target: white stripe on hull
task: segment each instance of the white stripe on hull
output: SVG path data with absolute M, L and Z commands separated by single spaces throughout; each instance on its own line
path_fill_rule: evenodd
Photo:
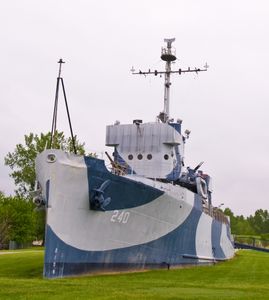
M 196 232 L 196 250 L 197 256 L 202 257 L 213 257 L 212 248 L 212 235 L 211 231 L 212 225 L 212 218 L 204 213 L 202 213 L 202 214 L 199 221 Z
M 232 243 L 228 237 L 227 230 L 228 230 L 226 224 L 222 224 L 222 230 L 221 234 L 220 243 L 222 249 L 225 255 L 225 257 L 230 258 L 234 256 L 234 248 L 232 244 Z

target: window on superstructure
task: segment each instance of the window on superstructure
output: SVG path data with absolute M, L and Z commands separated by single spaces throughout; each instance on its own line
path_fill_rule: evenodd
M 137 160 L 142 160 L 143 157 L 142 154 L 138 154 L 137 158 L 139 159 Z

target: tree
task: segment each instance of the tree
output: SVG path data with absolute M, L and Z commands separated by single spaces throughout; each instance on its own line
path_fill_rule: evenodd
M 266 210 L 258 209 L 257 211 L 256 209 L 254 216 L 250 215 L 252 216 L 248 217 L 248 220 L 255 232 L 255 233 L 260 234 L 264 234 L 269 233 L 269 212 Z
M 224 210 L 224 214 L 228 216 L 229 216 L 230 220 L 231 230 L 232 233 L 236 233 L 234 231 L 236 224 L 236 218 L 230 208 L 225 208 Z
M 22 198 L 18 196 L 12 197 L 5 197 L 3 193 L 0 193 L 0 248 L 6 248 L 10 240 L 14 241 L 18 243 L 24 243 L 31 242 L 36 236 L 36 225 L 38 216 L 34 208 L 34 204 L 30 201 L 26 201 Z
M 1 191 L 0 193 L 0 249 L 4 248 L 7 244 L 9 240 L 10 230 L 11 225 L 8 217 L 8 213 L 6 207 L 2 204 L 4 204 L 4 200 L 5 198 L 3 193 Z
M 5 159 L 5 165 L 7 165 L 12 169 L 12 173 L 10 175 L 14 180 L 16 186 L 18 187 L 15 191 L 18 196 L 29 197 L 29 192 L 34 189 L 35 179 L 35 159 L 38 153 L 41 153 L 50 143 L 50 132 L 45 134 L 42 133 L 39 135 L 31 133 L 24 136 L 24 140 L 25 144 L 17 144 L 13 153 L 9 152 L 6 156 Z M 52 148 L 56 149 L 60 149 L 71 152 L 73 149 L 72 138 L 65 138 L 64 133 L 56 131 L 52 144 Z M 85 155 L 84 144 L 80 144 L 75 135 L 75 143 L 78 154 Z
M 245 219 L 243 215 L 237 216 L 235 216 L 231 209 L 227 208 L 224 210 L 224 214 L 230 217 L 231 231 L 233 234 L 242 235 L 251 235 L 255 233 L 255 232 L 251 225 L 249 224 L 248 219 Z
M 224 211 L 225 215 L 230 216 L 231 230 L 233 234 L 242 235 L 261 235 L 266 236 L 266 234 L 269 234 L 269 212 L 266 210 L 260 209 L 256 210 L 254 216 L 251 215 L 245 219 L 243 215 L 239 216 L 235 216 L 231 210 L 232 209 L 226 208 Z

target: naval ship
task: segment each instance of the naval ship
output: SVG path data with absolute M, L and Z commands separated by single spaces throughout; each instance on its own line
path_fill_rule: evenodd
M 182 120 L 175 121 L 170 116 L 169 108 L 171 79 L 173 73 L 182 74 L 192 72 L 196 73 L 207 70 L 207 65 L 201 69 L 184 69 L 172 70 L 172 62 L 177 61 L 175 49 L 171 46 L 175 39 L 164 39 L 165 45 L 161 51 L 161 58 L 165 64 L 164 71 L 150 70 L 146 72 L 132 70 L 134 75 L 162 75 L 164 79 L 164 108 L 153 122 L 144 123 L 141 119 L 135 119 L 129 124 L 122 124 L 118 121 L 106 127 L 106 146 L 112 147 L 113 154 L 108 156 L 110 167 L 101 159 L 90 156 L 83 156 L 56 149 L 46 149 L 36 157 L 36 188 L 34 202 L 46 209 L 45 255 L 43 276 L 49 278 L 53 278 L 103 272 L 131 271 L 160 268 L 172 268 L 187 265 L 195 265 L 208 264 L 229 259 L 234 256 L 233 240 L 231 236 L 229 218 L 224 215 L 220 209 L 212 205 L 212 178 L 200 169 L 202 162 L 196 168 L 184 167 L 184 146 L 191 131 L 182 132 Z M 57 90 L 61 82 L 65 94 L 61 70 L 61 61 L 57 82 Z

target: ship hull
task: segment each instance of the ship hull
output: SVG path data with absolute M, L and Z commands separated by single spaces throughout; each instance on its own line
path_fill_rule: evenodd
M 110 272 L 173 267 L 183 265 L 207 264 L 233 257 L 234 251 L 231 239 L 229 223 L 222 223 L 203 212 L 202 201 L 198 195 L 180 186 L 156 181 L 134 175 L 120 176 L 108 172 L 102 160 L 70 154 L 59 150 L 46 150 L 37 157 L 36 164 L 37 179 L 41 186 L 47 212 L 45 250 L 44 276 L 48 278 L 60 277 L 99 272 Z M 105 181 L 107 185 L 103 195 L 111 200 L 104 210 L 91 208 L 91 201 L 94 192 L 100 188 Z

